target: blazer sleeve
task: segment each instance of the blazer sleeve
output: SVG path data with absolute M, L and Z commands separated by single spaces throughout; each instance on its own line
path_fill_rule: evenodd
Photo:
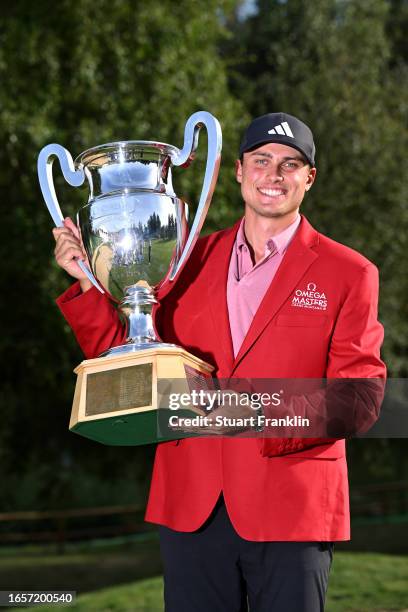
M 372 264 L 368 264 L 361 271 L 358 277 L 353 284 L 339 312 L 332 337 L 328 356 L 327 373 L 327 378 L 386 378 L 386 367 L 380 357 L 380 350 L 384 336 L 383 327 L 377 318 L 378 314 L 378 290 L 379 284 L 377 268 Z
M 380 407 L 383 397 L 386 368 L 380 356 L 380 349 L 384 334 L 383 327 L 377 318 L 378 300 L 378 269 L 370 263 L 361 269 L 348 290 L 338 312 L 330 344 L 327 363 L 326 378 L 333 380 L 352 378 L 355 382 L 348 384 L 334 402 L 332 393 L 322 392 L 314 397 L 314 402 L 320 415 L 324 415 L 328 424 L 332 418 L 331 409 L 335 410 L 337 419 L 339 406 L 348 406 L 350 410 L 343 423 L 346 432 L 365 431 L 373 424 L 378 417 Z M 262 438 L 261 452 L 263 456 L 274 456 L 301 451 L 318 445 L 335 443 L 341 436 L 336 437 L 292 438 Z M 299 397 L 294 404 L 297 413 L 307 417 L 305 406 L 310 405 L 310 398 Z
M 79 344 L 86 358 L 90 359 L 98 356 L 107 349 L 125 343 L 126 333 L 126 328 L 121 322 L 117 311 L 106 295 L 101 293 L 94 286 L 83 294 L 78 281 L 57 298 L 56 302 L 66 320 L 72 329 Z

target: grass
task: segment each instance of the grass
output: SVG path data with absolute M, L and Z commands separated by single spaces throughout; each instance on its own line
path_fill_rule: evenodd
M 64 606 L 64 609 L 74 612 L 157 612 L 163 611 L 162 577 L 157 577 L 140 581 L 136 583 L 123 585 L 112 588 L 107 588 L 97 592 L 85 594 L 78 597 L 75 604 Z M 55 607 L 47 606 L 36 606 L 34 607 L 25 608 L 26 611 L 37 612 L 55 612 Z
M 80 593 L 98 591 L 103 588 L 129 583 L 160 574 L 162 570 L 157 532 L 149 532 L 125 543 L 99 544 L 84 543 L 79 545 L 67 545 L 65 554 L 57 554 L 54 547 L 35 546 L 20 548 L 0 548 L 0 590 L 68 590 Z
M 125 546 L 91 548 L 73 548 L 63 555 L 47 554 L 38 555 L 38 549 L 26 550 L 25 555 L 0 553 L 0 590 L 33 589 L 77 590 L 78 595 L 76 603 L 63 608 L 77 612 L 159 612 L 163 609 L 162 578 L 157 576 L 160 571 L 157 538 L 147 537 L 144 541 L 136 541 Z M 408 557 L 371 553 L 335 552 L 329 587 L 326 612 L 389 612 L 408 610 Z M 24 609 L 33 612 L 51 612 L 56 606 L 37 606 Z M 4 581 L 6 567 L 9 577 L 15 575 L 14 581 Z
M 334 554 L 334 560 L 330 577 L 327 604 L 327 612 L 386 612 L 408 610 L 408 557 L 373 553 L 351 553 L 339 552 Z

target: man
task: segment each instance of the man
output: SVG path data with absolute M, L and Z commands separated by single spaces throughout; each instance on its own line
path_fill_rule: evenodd
M 296 118 L 281 112 L 256 118 L 245 132 L 235 170 L 245 205 L 245 215 L 234 227 L 200 239 L 178 280 L 157 309 L 155 323 L 162 340 L 178 344 L 214 365 L 217 378 L 270 378 L 295 379 L 342 378 L 383 378 L 386 372 L 379 353 L 384 331 L 377 320 L 378 275 L 375 266 L 362 256 L 318 233 L 299 212 L 299 206 L 316 178 L 315 147 L 310 129 Z M 208 437 L 173 441 L 158 445 L 146 518 L 159 525 L 164 568 L 166 611 L 171 612 L 243 612 L 249 603 L 250 612 L 313 612 L 323 610 L 334 540 L 349 540 L 348 490 L 344 440 L 307 438 L 250 438 Z M 107 298 L 91 287 L 73 259 L 83 256 L 75 226 L 67 219 L 65 228 L 55 230 L 57 262 L 80 281 L 59 298 L 58 303 L 88 357 L 96 356 L 110 345 L 121 343 L 125 335 L 115 311 Z M 298 291 L 324 294 L 325 298 L 317 304 L 298 300 Z

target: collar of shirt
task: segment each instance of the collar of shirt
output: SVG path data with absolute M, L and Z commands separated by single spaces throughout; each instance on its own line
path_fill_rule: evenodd
M 277 235 L 268 239 L 265 244 L 265 253 L 264 258 L 255 265 L 253 265 L 244 231 L 245 219 L 243 218 L 237 233 L 236 242 L 236 252 L 238 260 L 238 278 L 241 278 L 252 269 L 256 268 L 262 264 L 269 258 L 277 253 L 282 257 L 289 245 L 300 223 L 301 219 L 299 213 L 294 222 Z

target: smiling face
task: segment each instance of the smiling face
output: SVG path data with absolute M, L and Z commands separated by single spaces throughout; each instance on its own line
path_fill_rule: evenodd
M 246 207 L 246 214 L 270 218 L 285 218 L 290 219 L 295 217 L 306 192 L 310 189 L 315 179 L 317 169 L 311 168 L 300 152 L 293 148 L 282 144 L 274 143 L 267 143 L 254 150 L 244 153 L 242 164 L 238 159 L 236 166 L 236 177 L 241 186 L 241 191 Z

